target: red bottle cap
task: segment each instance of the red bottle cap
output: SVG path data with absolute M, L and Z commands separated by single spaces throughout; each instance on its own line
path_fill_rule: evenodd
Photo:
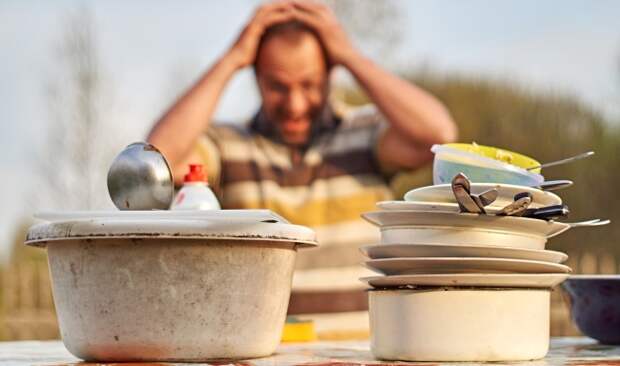
M 201 164 L 189 164 L 190 169 L 189 173 L 184 176 L 184 182 L 202 182 L 206 183 L 208 182 L 207 177 L 204 171 L 203 170 L 203 165 Z

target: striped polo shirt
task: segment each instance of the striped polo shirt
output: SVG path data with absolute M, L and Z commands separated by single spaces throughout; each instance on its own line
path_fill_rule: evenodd
M 331 113 L 313 125 L 313 132 L 309 144 L 303 149 L 290 147 L 280 142 L 270 123 L 264 119 L 260 112 L 248 125 L 212 125 L 198 144 L 198 152 L 207 166 L 211 186 L 217 194 L 223 209 L 270 209 L 293 223 L 310 227 L 316 231 L 320 247 L 316 249 L 300 251 L 297 262 L 298 269 L 357 265 L 360 261 L 359 246 L 379 243 L 379 230 L 362 219 L 359 214 L 376 209 L 375 202 L 393 198 L 386 177 L 382 174 L 376 154 L 377 141 L 386 124 L 374 107 L 360 107 L 341 117 Z

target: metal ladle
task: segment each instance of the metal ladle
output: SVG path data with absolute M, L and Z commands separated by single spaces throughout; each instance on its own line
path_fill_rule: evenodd
M 171 170 L 164 156 L 157 148 L 150 144 L 142 142 L 137 142 L 129 145 L 115 158 L 109 169 L 107 179 L 108 191 L 113 202 L 119 210 L 150 210 L 157 209 L 164 210 L 169 208 L 173 199 L 174 191 L 173 179 Z

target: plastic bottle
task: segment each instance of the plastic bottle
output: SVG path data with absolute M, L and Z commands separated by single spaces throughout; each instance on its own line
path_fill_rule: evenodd
M 201 164 L 189 164 L 190 172 L 184 176 L 184 184 L 180 191 L 177 194 L 170 208 L 172 210 L 219 210 L 221 207 L 215 195 L 208 185 L 207 177 Z

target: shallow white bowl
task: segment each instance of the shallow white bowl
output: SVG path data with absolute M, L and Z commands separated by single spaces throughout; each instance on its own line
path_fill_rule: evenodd
M 499 247 L 505 247 L 543 250 L 547 241 L 546 236 L 539 236 L 524 232 L 518 233 L 504 231 L 488 230 L 477 228 L 439 227 L 415 226 L 393 226 L 393 227 L 381 227 L 381 243 L 386 244 L 415 244 L 420 243 L 438 245 L 446 244 L 451 245 L 469 245 Z
M 570 229 L 570 225 L 565 223 L 520 217 L 483 215 L 464 213 L 410 211 L 385 210 L 368 212 L 361 215 L 364 219 L 381 229 L 381 242 L 385 244 L 423 244 L 477 245 L 535 249 L 544 249 L 547 239 L 558 235 Z

